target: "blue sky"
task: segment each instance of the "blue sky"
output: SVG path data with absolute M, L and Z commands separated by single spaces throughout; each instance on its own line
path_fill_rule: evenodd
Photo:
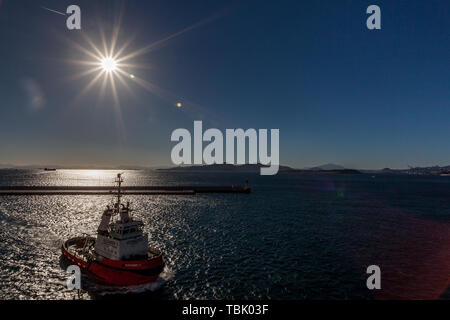
M 203 120 L 205 128 L 280 128 L 280 162 L 297 168 L 331 162 L 354 168 L 403 168 L 408 166 L 450 165 L 449 130 L 450 108 L 450 1 L 424 1 L 206 1 L 126 1 L 118 41 L 119 47 L 129 39 L 133 39 L 125 54 L 163 39 L 199 22 L 203 23 L 157 46 L 152 50 L 129 61 L 138 66 L 125 70 L 161 89 L 149 90 L 126 78 L 126 85 L 116 82 L 121 106 L 121 117 L 116 113 L 111 87 L 106 87 L 104 97 L 100 99 L 101 83 L 81 97 L 76 98 L 96 73 L 80 78 L 73 77 L 87 68 L 69 61 L 93 59 L 75 48 L 77 44 L 89 48 L 85 35 L 101 48 L 100 28 L 104 30 L 108 43 L 123 1 L 79 1 L 3 0 L 0 6 L 0 148 L 0 164 L 87 166 L 139 165 L 144 166 L 170 165 L 171 132 L 178 128 L 192 129 L 194 120 Z M 64 12 L 70 4 L 78 4 L 82 11 L 82 31 L 68 31 L 65 17 L 45 10 L 41 6 Z M 373 3 L 381 7 L 382 30 L 370 31 L 366 28 L 366 8 Z M 178 101 L 184 102 L 182 109 L 175 106 Z

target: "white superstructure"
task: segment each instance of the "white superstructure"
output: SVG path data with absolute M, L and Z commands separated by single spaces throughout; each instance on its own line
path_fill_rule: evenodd
M 117 201 L 112 208 L 109 205 L 104 212 L 98 229 L 98 233 L 95 245 L 95 253 L 101 257 L 113 260 L 138 260 L 147 257 L 148 253 L 148 234 L 143 233 L 143 222 L 132 218 L 130 214 L 131 210 L 129 201 L 126 205 L 121 203 L 122 192 L 121 189 L 121 183 L 124 181 L 119 173 L 116 180 L 117 186 Z M 112 222 L 116 216 L 117 220 Z

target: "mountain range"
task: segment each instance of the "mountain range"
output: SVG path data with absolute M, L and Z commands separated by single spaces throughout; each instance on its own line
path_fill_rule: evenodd
M 327 164 L 326 164 L 319 166 L 307 168 L 304 169 L 306 170 L 310 170 L 314 171 L 321 170 L 345 170 L 346 168 L 342 166 L 334 164 L 329 163 Z

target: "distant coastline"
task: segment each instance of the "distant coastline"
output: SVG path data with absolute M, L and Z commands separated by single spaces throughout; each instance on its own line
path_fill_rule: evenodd
M 211 165 L 205 165 L 187 166 L 183 166 L 167 168 L 157 169 L 159 171 L 184 172 L 259 172 L 261 168 L 266 167 L 266 166 L 259 164 L 247 164 L 243 165 L 223 164 L 215 164 Z M 279 173 L 294 170 L 287 166 L 279 166 Z
M 241 165 L 223 164 L 205 165 L 183 166 L 171 167 L 155 166 L 151 167 L 127 165 L 106 167 L 94 166 L 96 167 L 80 166 L 67 167 L 61 166 L 46 166 L 48 167 L 30 165 L 28 166 L 17 166 L 8 164 L 0 165 L 0 170 L 40 170 L 44 171 L 69 170 L 155 170 L 161 172 L 251 172 L 259 172 L 261 168 L 266 166 L 259 164 L 249 164 Z M 444 176 L 450 176 L 450 166 L 412 167 L 408 169 L 396 169 L 386 168 L 378 170 L 370 170 L 346 168 L 335 164 L 327 164 L 319 166 L 311 167 L 301 169 L 289 167 L 284 165 L 279 167 L 279 174 L 365 174 L 402 175 Z
M 450 176 L 450 166 L 438 167 L 440 166 L 426 167 L 420 167 L 405 169 L 394 169 L 386 168 L 379 170 L 360 170 L 347 168 L 333 164 L 327 164 L 325 165 L 301 169 L 298 169 L 287 166 L 280 166 L 279 170 L 279 174 L 364 174 L 362 173 L 371 174 L 402 175 L 425 175 L 446 176 Z M 212 165 L 183 166 L 161 169 L 157 169 L 158 171 L 177 172 L 258 172 L 263 165 L 258 164 L 248 165 L 216 164 Z
M 260 168 L 264 167 L 263 165 L 259 164 L 233 165 L 229 164 L 215 164 L 213 165 L 205 165 L 177 167 L 174 167 L 166 169 L 158 169 L 158 171 L 177 172 L 259 172 Z M 361 174 L 362 172 L 352 169 L 338 168 L 330 169 L 329 165 L 325 165 L 325 170 L 320 167 L 315 167 L 307 169 L 295 169 L 288 166 L 279 166 L 279 174 L 287 174 L 285 173 L 293 174 Z

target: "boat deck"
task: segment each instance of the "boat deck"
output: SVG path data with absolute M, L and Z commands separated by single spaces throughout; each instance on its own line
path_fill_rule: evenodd
M 87 237 L 87 243 L 86 241 L 86 237 L 77 237 L 79 238 L 74 238 L 67 241 L 64 245 L 68 252 L 77 258 L 87 262 L 88 261 L 95 260 L 94 249 L 95 242 L 95 238 L 91 237 Z
M 87 262 L 96 260 L 95 247 L 95 243 L 96 239 L 88 235 L 86 243 L 86 237 L 78 237 L 70 239 L 64 243 L 64 246 L 68 252 L 77 258 Z M 159 250 L 150 247 L 148 250 L 148 254 L 147 259 L 151 259 L 156 257 L 161 254 Z

